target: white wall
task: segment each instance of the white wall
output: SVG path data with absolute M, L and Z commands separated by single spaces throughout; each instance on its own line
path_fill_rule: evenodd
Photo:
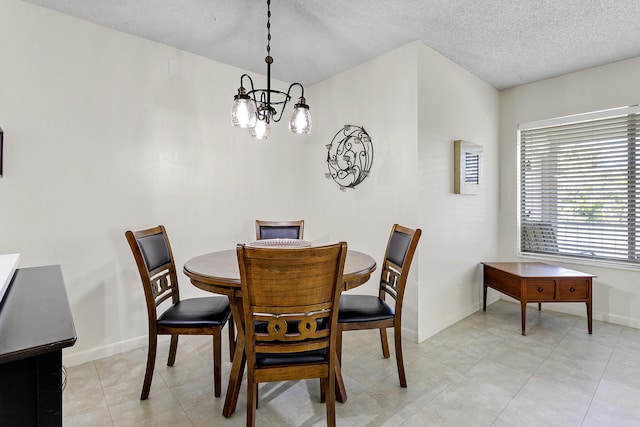
M 499 93 L 493 88 L 424 45 L 416 44 L 419 57 L 419 201 L 420 223 L 424 231 L 419 259 L 420 279 L 419 310 L 419 341 L 424 339 L 481 308 L 482 279 L 480 262 L 494 260 L 497 255 L 498 170 Z M 454 194 L 454 141 L 461 139 L 481 145 L 484 151 L 479 194 L 469 195 Z
M 313 134 L 315 142 L 308 154 L 307 200 L 310 208 L 307 214 L 318 230 L 324 230 L 324 235 L 319 237 L 329 240 L 347 240 L 350 248 L 364 251 L 372 255 L 380 266 L 392 225 L 398 223 L 411 228 L 419 227 L 418 214 L 417 130 L 416 51 L 414 46 L 408 45 L 381 56 L 320 83 L 311 88 L 308 100 L 313 103 L 312 110 L 314 121 L 324 123 L 324 127 Z M 327 151 L 325 147 L 345 124 L 364 126 L 371 137 L 374 151 L 374 157 L 370 176 L 354 188 L 342 192 L 333 180 L 325 179 Z M 403 318 L 408 337 L 417 338 L 417 300 L 408 298 Z M 377 294 L 379 269 L 367 284 L 350 292 Z M 416 286 L 419 267 L 416 261 L 412 267 L 413 283 L 409 283 L 409 288 Z
M 178 265 L 203 252 L 225 249 L 254 238 L 254 219 L 305 218 L 305 237 L 316 242 L 347 240 L 351 248 L 373 254 L 380 263 L 391 226 L 395 222 L 424 230 L 412 270 L 405 307 L 405 337 L 422 340 L 479 307 L 478 262 L 495 257 L 497 92 L 418 42 L 407 45 L 318 84 L 305 91 L 315 123 L 311 136 L 291 136 L 284 123 L 275 126 L 269 142 L 259 142 L 229 125 L 229 110 L 242 70 L 111 30 L 15 0 L 0 1 L 0 124 L 5 130 L 5 177 L 0 180 L 0 253 L 22 253 L 20 268 L 61 263 L 78 335 L 77 345 L 65 351 L 65 362 L 70 365 L 138 346 L 146 343 L 146 312 L 135 265 L 124 237 L 124 231 L 163 223 L 167 226 Z M 326 145 L 343 124 L 364 125 L 372 137 L 375 153 L 371 175 L 354 190 L 339 191 L 336 184 L 325 178 Z M 482 193 L 476 196 L 453 196 L 453 140 L 463 138 L 485 146 L 485 171 Z M 183 280 L 182 293 L 185 297 L 204 294 Z M 375 294 L 377 276 L 358 290 Z
M 636 84 L 640 72 L 640 57 L 515 88 L 501 93 L 500 155 L 501 159 L 500 196 L 501 200 L 500 213 L 499 255 L 502 260 L 525 260 L 518 257 L 517 238 L 517 142 L 516 129 L 518 124 L 531 121 L 636 104 L 640 101 L 640 85 Z M 569 262 L 557 264 L 598 275 L 593 284 L 593 318 L 640 328 L 640 271 L 607 268 L 588 262 L 579 264 Z M 584 304 L 546 304 L 547 309 L 567 312 L 586 317 Z
M 312 94 L 320 107 L 313 109 L 314 117 L 331 124 L 331 130 L 322 135 L 323 141 L 313 145 L 312 158 L 326 158 L 324 146 L 344 124 L 363 124 L 372 137 L 375 152 L 372 174 L 354 189 L 341 194 L 336 184 L 323 178 L 327 165 L 310 159 L 308 187 L 309 201 L 314 208 L 307 214 L 327 232 L 330 239 L 346 239 L 354 249 L 375 248 L 376 259 L 380 264 L 391 226 L 394 222 L 424 230 L 412 268 L 403 309 L 404 337 L 420 342 L 478 309 L 481 301 L 480 262 L 494 259 L 497 255 L 497 179 L 499 96 L 497 91 L 421 43 L 415 42 L 395 50 L 314 86 Z M 483 144 L 485 151 L 483 183 L 481 194 L 470 196 L 453 194 L 453 142 L 457 138 Z M 377 283 L 373 280 L 353 292 L 376 293 Z
M 0 4 L 0 126 L 5 130 L 4 177 L 0 181 L 0 253 L 22 253 L 20 267 L 54 264 L 62 266 L 78 336 L 77 344 L 64 352 L 68 363 L 102 356 L 146 342 L 146 311 L 135 265 L 123 232 L 163 223 L 167 226 L 178 265 L 201 253 L 230 247 L 255 237 L 254 218 L 304 218 L 303 207 L 295 196 L 304 191 L 304 154 L 311 139 L 289 134 L 285 124 L 278 126 L 267 143 L 254 141 L 246 131 L 230 127 L 229 112 L 242 70 L 201 58 L 178 50 L 110 30 L 19 1 L 3 0 Z M 183 280 L 182 296 L 203 294 Z

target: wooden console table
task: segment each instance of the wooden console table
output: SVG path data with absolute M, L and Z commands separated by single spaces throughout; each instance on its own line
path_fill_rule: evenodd
M 73 345 L 76 341 L 76 334 L 60 267 L 56 266 L 47 266 L 20 269 L 16 270 L 4 299 L 0 305 L 0 426 L 62 426 L 62 349 Z
M 483 263 L 484 268 L 483 301 L 483 311 L 486 311 L 487 288 L 490 287 L 520 301 L 521 311 L 522 335 L 525 335 L 526 305 L 530 302 L 537 302 L 539 311 L 542 303 L 555 302 L 585 302 L 587 311 L 588 333 L 592 334 L 592 278 L 597 276 L 561 267 L 538 262 L 501 262 L 499 263 Z

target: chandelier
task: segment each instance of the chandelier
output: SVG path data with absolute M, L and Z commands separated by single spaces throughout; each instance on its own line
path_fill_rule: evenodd
M 273 59 L 270 55 L 270 43 L 271 39 L 270 26 L 271 13 L 270 6 L 271 1 L 267 0 L 268 11 L 267 16 L 267 55 L 265 59 L 267 66 L 267 89 L 255 89 L 252 78 L 247 74 L 242 74 L 237 95 L 234 96 L 234 101 L 231 111 L 231 121 L 234 127 L 249 128 L 252 136 L 258 139 L 267 139 L 270 133 L 270 122 L 280 122 L 286 106 L 291 100 L 291 89 L 297 85 L 301 90 L 301 95 L 294 107 L 289 122 L 289 131 L 298 134 L 308 134 L 311 129 L 311 118 L 304 94 L 304 87 L 297 82 L 290 85 L 286 93 L 271 88 L 271 66 Z M 247 90 L 244 86 L 245 78 L 249 81 L 251 90 Z

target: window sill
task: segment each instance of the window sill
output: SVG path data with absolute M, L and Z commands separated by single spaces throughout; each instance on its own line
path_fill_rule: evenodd
M 525 258 L 551 262 L 558 262 L 570 264 L 583 265 L 593 267 L 633 271 L 640 272 L 640 264 L 634 264 L 609 260 L 598 260 L 566 256 L 531 253 L 526 253 L 518 252 L 518 258 Z

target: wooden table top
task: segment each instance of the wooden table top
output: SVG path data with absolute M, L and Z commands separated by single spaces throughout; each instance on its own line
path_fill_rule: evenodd
M 201 285 L 209 285 L 217 287 L 225 287 L 236 290 L 241 288 L 240 277 L 236 249 L 232 249 L 209 253 L 192 258 L 185 263 L 183 270 L 196 286 Z M 374 258 L 364 253 L 348 249 L 343 275 L 345 283 L 345 290 L 349 290 L 366 282 L 377 266 Z
M 554 277 L 558 278 L 565 277 L 597 277 L 594 275 L 554 265 L 538 262 L 483 262 L 482 264 L 522 278 L 550 278 Z

